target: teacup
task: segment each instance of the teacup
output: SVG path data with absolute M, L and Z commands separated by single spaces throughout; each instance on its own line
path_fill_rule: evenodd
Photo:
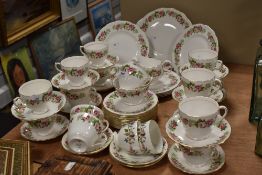
M 118 134 L 114 132 L 114 142 L 118 148 L 119 149 L 124 151 L 131 155 L 152 154 L 158 154 L 162 152 L 163 146 L 162 136 L 161 135 L 160 130 L 157 124 L 154 120 L 150 120 L 145 123 L 140 123 L 142 122 L 138 121 L 131 122 L 123 126 L 120 130 Z
M 181 80 L 184 87 L 185 93 L 187 97 L 198 96 L 205 96 L 207 97 L 216 92 L 212 92 L 212 86 L 218 86 L 217 90 L 223 89 L 222 88 L 223 86 L 221 80 L 215 78 L 215 74 L 213 71 L 203 68 L 190 68 L 181 72 Z
M 117 93 L 123 100 L 123 102 L 129 105 L 137 105 L 143 103 L 145 99 L 144 97 L 146 92 L 148 91 L 150 83 L 151 83 L 152 79 L 145 71 L 138 67 L 134 65 L 130 64 L 127 64 L 120 67 L 118 73 L 113 81 L 113 85 L 115 88 Z
M 78 113 L 78 114 L 70 116 L 70 121 L 68 129 L 68 135 L 67 140 L 69 148 L 73 151 L 77 153 L 81 153 L 93 150 L 100 146 L 101 146 L 105 143 L 101 140 L 102 137 L 107 139 L 107 137 L 104 132 L 108 129 L 109 125 L 108 121 L 106 120 L 102 120 L 95 116 L 90 113 Z
M 227 114 L 228 109 L 224 106 L 219 106 L 217 102 L 214 100 L 208 97 L 198 96 L 194 97 L 191 97 L 183 99 L 179 104 L 179 110 L 180 118 L 185 128 L 186 132 L 186 136 L 192 139 L 197 140 L 202 140 L 208 137 L 211 132 L 211 127 L 215 122 L 217 118 L 217 116 L 221 116 L 221 121 Z M 221 110 L 224 110 L 224 114 L 222 116 L 220 113 Z
M 80 46 L 80 50 L 82 54 L 86 56 L 91 62 L 91 65 L 95 66 L 96 65 L 102 65 L 104 62 L 108 54 L 108 44 L 104 42 L 100 42 L 96 41 L 95 42 L 91 42 L 84 45 L 85 46 Z
M 13 101 L 14 105 L 18 107 L 19 108 L 26 108 L 26 107 L 32 110 L 33 113 L 38 114 L 42 114 L 48 112 L 49 109 L 48 108 L 46 104 L 47 99 L 49 98 L 52 92 L 52 85 L 50 81 L 43 79 L 34 79 L 36 80 L 32 80 L 25 83 L 20 87 L 18 91 L 20 97 L 16 97 Z
M 53 116 L 52 116 L 42 119 L 30 121 L 27 121 L 27 123 L 31 126 L 32 130 L 32 132 L 36 133 L 37 134 L 42 136 L 46 136 L 52 132 L 52 128 L 54 124 L 54 119 L 55 117 Z
M 160 76 L 164 71 L 168 71 L 172 70 L 172 66 L 171 62 L 167 60 L 161 61 L 158 59 L 150 58 L 142 56 L 138 56 L 132 59 L 135 64 L 143 68 L 151 77 L 156 78 Z
M 210 164 L 211 159 L 216 157 L 220 155 L 219 154 L 215 147 L 210 147 L 192 148 L 187 147 L 177 144 L 177 147 L 179 147 L 179 149 L 183 154 L 184 157 L 187 162 L 194 166 L 201 167 L 207 165 L 209 162 Z
M 64 73 L 66 77 L 69 81 L 69 84 L 72 86 L 80 86 L 84 84 L 85 84 L 85 80 L 86 72 L 88 71 L 88 67 L 89 61 L 86 57 L 82 56 L 73 56 L 63 59 L 60 63 L 56 62 L 55 64 L 55 68 L 59 71 Z
M 191 67 L 196 68 L 204 68 L 208 69 L 213 70 L 216 68 L 220 69 L 216 66 L 220 65 L 221 67 L 223 64 L 221 60 L 218 60 L 218 52 L 214 51 L 210 49 L 196 49 L 194 50 L 189 51 L 189 55 L 188 59 L 191 66 Z

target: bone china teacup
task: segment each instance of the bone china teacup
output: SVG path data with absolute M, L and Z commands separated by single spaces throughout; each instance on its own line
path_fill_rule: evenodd
M 42 114 L 48 112 L 49 109 L 47 107 L 46 102 L 52 92 L 52 85 L 50 81 L 43 79 L 34 79 L 36 80 L 32 80 L 25 83 L 20 87 L 18 91 L 20 97 L 16 97 L 13 101 L 15 106 L 17 106 L 19 108 L 24 108 L 26 107 L 32 110 L 33 113 L 38 114 Z
M 85 82 L 85 78 L 87 70 L 88 72 L 88 67 L 89 61 L 86 57 L 82 56 L 71 56 L 73 57 L 69 57 L 62 60 L 61 63 L 56 62 L 55 65 L 56 69 L 61 72 L 65 72 L 64 73 L 66 77 L 69 81 L 69 84 L 72 86 L 80 86 L 84 84 Z
M 208 97 L 209 96 L 213 94 L 211 93 L 216 93 L 211 91 L 212 90 L 212 86 L 220 86 L 216 89 L 222 89 L 222 84 L 221 80 L 215 78 L 215 74 L 210 70 L 203 68 L 190 68 L 181 72 L 181 80 L 185 90 L 185 93 L 187 97 L 198 96 L 204 96 Z
M 104 42 L 100 42 L 96 41 L 94 42 L 90 42 L 84 45 L 85 46 L 80 46 L 80 50 L 82 54 L 86 56 L 91 62 L 91 65 L 94 66 L 98 66 L 103 64 L 108 54 L 108 44 Z
M 185 128 L 186 134 L 186 136 L 192 139 L 197 140 L 202 140 L 208 137 L 211 132 L 211 128 L 212 126 L 215 122 L 217 118 L 217 116 L 221 116 L 222 120 L 227 114 L 228 109 L 224 106 L 219 106 L 217 102 L 211 98 L 207 97 L 199 96 L 195 96 L 197 97 L 191 97 L 183 99 L 179 104 L 179 112 L 180 118 Z M 224 113 L 225 114 L 221 115 L 220 111 L 224 109 Z
M 93 150 L 100 146 L 104 144 L 104 139 L 100 139 L 103 137 L 107 139 L 107 136 L 103 133 L 108 129 L 109 125 L 109 124 L 107 120 L 102 120 L 95 116 L 90 113 L 78 113 L 70 117 L 70 123 L 68 129 L 68 134 L 67 141 L 70 149 L 77 153 L 82 153 L 84 152 Z

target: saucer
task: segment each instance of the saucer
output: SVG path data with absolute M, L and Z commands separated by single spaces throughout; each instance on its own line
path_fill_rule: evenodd
M 185 97 L 186 99 L 185 90 L 184 92 L 184 87 L 185 86 L 181 85 L 179 86 L 173 90 L 172 95 L 173 99 L 179 102 L 182 101 Z M 220 90 L 219 89 L 218 91 L 216 86 L 213 86 L 211 91 L 215 91 L 215 93 L 211 94 L 209 97 L 213 99 L 218 102 L 221 102 L 225 99 L 226 95 L 226 94 L 224 89 Z
M 214 69 L 213 72 L 215 73 L 215 77 L 219 79 L 223 79 L 224 78 L 228 75 L 229 71 L 228 67 L 223 64 L 219 69 Z M 187 63 L 185 64 L 182 66 L 181 66 L 179 71 L 181 75 L 181 72 L 191 67 L 190 64 L 191 63 Z
M 165 155 L 166 154 L 168 149 L 168 145 L 167 141 L 163 138 L 163 149 L 162 153 L 153 155 L 130 155 L 126 152 L 124 151 L 118 150 L 114 142 L 112 141 L 110 145 L 109 150 L 111 157 L 117 161 L 124 166 L 135 168 L 141 168 L 150 166 L 155 164 L 161 160 Z
M 61 110 L 64 106 L 66 102 L 66 98 L 65 95 L 57 91 L 52 91 L 52 93 L 46 104 L 48 109 L 48 110 L 46 113 L 42 114 L 37 114 L 33 113 L 31 109 L 27 108 L 20 109 L 18 108 L 14 105 L 12 105 L 11 110 L 13 116 L 21 120 L 29 121 L 41 119 L 51 116 L 54 114 L 55 114 Z
M 89 68 L 92 69 L 101 69 L 106 68 L 110 66 L 114 65 L 119 61 L 119 57 L 108 54 L 105 60 L 102 64 L 98 65 L 94 65 L 94 64 L 89 65 Z
M 107 79 L 102 85 L 98 85 L 96 84 L 93 86 L 96 90 L 100 92 L 107 91 L 113 88 L 112 80 L 111 79 Z
M 216 155 L 218 156 L 214 157 L 210 157 L 210 161 L 208 161 L 205 165 L 201 166 L 197 166 L 189 162 L 188 161 L 184 156 L 183 154 L 184 154 L 179 147 L 180 146 L 176 143 L 174 144 L 173 144 L 169 150 L 168 155 L 169 160 L 172 165 L 177 168 L 186 173 L 193 174 L 206 174 L 214 172 L 218 170 L 224 165 L 225 161 L 225 154 L 222 148 L 218 145 L 215 146 Z
M 157 95 L 163 97 L 171 94 L 173 89 L 177 87 L 178 86 L 180 82 L 180 78 L 175 72 L 171 71 L 166 71 L 168 72 L 163 72 L 163 74 L 156 79 L 151 82 L 149 89 L 155 93 Z
M 25 138 L 26 139 L 33 141 L 45 141 L 53 139 L 59 136 L 64 133 L 67 129 L 69 122 L 69 120 L 64 116 L 59 114 L 55 114 L 55 118 L 56 117 L 54 121 L 55 122 L 52 128 L 52 132 L 46 136 L 43 136 L 36 133 L 32 132 L 31 126 L 26 122 L 21 126 L 20 130 L 21 136 Z
M 61 110 L 61 111 L 66 113 L 70 113 L 70 110 L 75 106 L 80 104 L 91 104 L 89 105 L 99 106 L 102 102 L 103 99 L 102 98 L 101 94 L 100 94 L 96 92 L 92 92 L 89 97 L 85 97 L 83 102 L 83 100 L 81 100 L 81 103 L 79 101 L 79 104 L 75 104 L 75 105 L 70 104 L 69 100 L 67 100 L 66 104 L 64 106 Z
M 68 90 L 81 89 L 83 89 L 93 85 L 98 81 L 100 77 L 99 73 L 93 70 L 88 70 L 87 74 L 86 72 L 85 83 L 83 85 L 79 86 L 71 86 L 68 79 L 66 79 L 65 74 L 61 72 L 55 75 L 51 80 L 52 85 L 57 88 L 60 89 L 60 88 Z
M 104 144 L 101 146 L 93 150 L 91 150 L 87 152 L 81 153 L 77 153 L 73 151 L 68 147 L 67 138 L 67 133 L 64 135 L 61 141 L 61 143 L 63 147 L 65 150 L 74 154 L 85 155 L 89 155 L 97 153 L 102 151 L 107 148 L 112 141 L 113 139 L 113 133 L 111 129 L 109 127 L 105 132 L 105 133 L 108 138 L 106 139 L 103 137 L 100 138 L 104 140 Z M 97 141 L 99 142 L 102 140 Z
M 116 91 L 114 91 L 106 96 L 103 102 L 103 106 L 109 111 L 113 113 L 116 113 L 122 115 L 128 115 L 128 114 L 132 115 L 137 114 L 137 115 L 145 112 L 150 110 L 155 106 L 158 104 L 158 97 L 151 91 L 147 91 L 144 98 L 146 102 L 136 105 L 128 105 L 125 103 L 123 103 L 123 99 L 122 98 L 118 96 Z
M 189 147 L 205 147 L 224 143 L 229 137 L 231 133 L 231 127 L 227 120 L 223 119 L 220 123 L 221 117 L 219 116 L 218 115 L 217 120 L 214 125 L 211 126 L 211 132 L 207 138 L 203 140 L 195 140 L 191 139 L 186 136 L 185 129 L 180 119 L 178 111 L 175 111 L 175 112 L 171 118 L 170 118 L 166 124 L 166 132 L 169 137 L 174 141 L 181 144 L 181 145 Z

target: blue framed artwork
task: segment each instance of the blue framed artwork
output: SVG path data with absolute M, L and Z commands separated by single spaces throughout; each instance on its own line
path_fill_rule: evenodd
M 70 56 L 80 56 L 82 55 L 79 49 L 81 43 L 78 31 L 74 20 L 72 18 L 67 20 L 63 21 L 59 24 L 44 32 L 31 39 L 29 43 L 39 74 L 43 78 L 50 80 L 57 72 L 54 66 L 55 62 L 59 62 L 63 59 Z
M 101 1 L 95 1 L 95 2 L 88 5 L 89 10 L 89 17 L 91 22 L 93 33 L 96 35 L 100 30 L 101 29 L 107 24 L 113 21 L 114 21 L 113 13 L 112 10 L 111 0 L 105 0 L 103 1 L 99 0 Z

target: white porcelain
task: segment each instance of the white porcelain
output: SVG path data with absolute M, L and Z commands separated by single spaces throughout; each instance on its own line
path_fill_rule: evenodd
M 30 121 L 27 121 L 27 122 L 31 128 L 33 132 L 37 134 L 42 136 L 46 136 L 52 132 L 52 129 L 54 124 L 54 120 L 56 116 L 54 115 L 43 119 L 42 119 Z
M 87 104 L 97 106 L 101 105 L 101 104 L 103 100 L 101 94 L 97 93 L 95 89 L 95 88 L 90 87 L 92 88 L 87 88 L 77 91 L 79 90 L 75 90 L 75 92 L 67 92 L 69 91 L 62 92 L 66 95 L 67 101 L 65 105 L 62 109 L 61 111 L 63 112 L 70 113 L 70 111 L 74 106 L 82 104 Z M 61 91 L 63 91 L 62 89 Z
M 64 59 L 60 62 L 56 62 L 55 64 L 55 68 L 60 72 L 63 72 L 68 80 L 69 80 L 69 84 L 72 86 L 74 86 L 78 87 L 83 85 L 84 83 L 85 85 L 85 76 L 88 69 L 89 60 L 83 56 L 71 56 L 73 57 L 68 57 Z
M 208 96 L 218 102 L 222 102 L 226 97 L 226 94 L 225 89 L 220 90 L 219 87 L 215 86 L 212 86 L 211 88 L 211 92 L 212 92 L 210 96 Z M 182 101 L 183 99 L 188 98 L 185 93 L 184 86 L 182 85 L 179 86 L 173 89 L 172 94 L 172 98 L 178 102 Z
M 113 81 L 113 85 L 115 88 L 119 96 L 123 98 L 123 102 L 129 105 L 137 105 L 142 103 L 146 100 L 144 97 L 145 93 L 148 91 L 150 83 L 151 83 L 152 79 L 145 71 L 138 67 L 132 64 L 125 64 L 120 67 L 118 73 Z
M 104 136 L 103 134 L 101 138 L 98 139 L 97 143 L 102 143 L 99 147 L 95 147 L 94 149 L 89 150 L 85 152 L 79 153 L 80 152 L 75 152 L 70 149 L 68 145 L 67 138 L 67 133 L 65 133 L 61 141 L 61 143 L 64 149 L 69 152 L 75 154 L 86 155 L 90 155 L 98 153 L 102 151 L 108 147 L 112 141 L 113 139 L 113 133 L 111 129 L 109 128 L 104 132 L 106 137 L 102 137 Z
M 213 71 L 215 75 L 216 78 L 221 80 L 222 79 L 226 77 L 228 75 L 229 71 L 228 67 L 223 64 L 221 64 L 223 65 L 219 64 L 223 62 L 219 60 L 218 59 L 217 64 L 214 70 Z M 179 70 L 180 75 L 181 73 L 181 72 L 187 69 L 191 68 L 191 67 L 190 63 L 185 63 L 187 64 L 182 65 Z
M 31 113 L 39 114 L 43 114 L 47 112 L 48 112 L 49 109 L 48 108 L 46 102 L 52 92 L 52 86 L 50 82 L 50 81 L 43 79 L 34 79 L 36 80 L 31 80 L 25 83 L 18 89 L 19 95 L 19 97 L 14 98 L 13 102 L 16 107 L 19 108 L 27 108 L 31 110 L 33 112 Z
M 225 154 L 222 148 L 218 145 L 214 146 L 211 152 L 210 148 L 201 148 L 197 150 L 191 152 L 184 149 L 178 144 L 174 143 L 169 150 L 168 155 L 169 160 L 172 165 L 182 171 L 189 174 L 206 174 L 211 173 L 217 171 L 224 165 L 225 161 Z
M 80 52 L 84 55 L 89 59 L 91 63 L 89 64 L 96 65 L 103 65 L 108 54 L 108 44 L 106 42 L 102 42 L 94 41 L 95 42 L 90 42 L 84 45 L 85 46 L 80 46 Z
M 138 105 L 129 105 L 125 103 L 123 103 L 123 98 L 119 96 L 117 92 L 115 91 L 110 93 L 104 98 L 103 105 L 104 108 L 112 113 L 119 115 L 125 115 L 123 116 L 134 115 L 139 115 L 147 112 L 154 108 L 158 103 L 158 97 L 151 91 L 147 91 L 144 98 L 146 99 L 146 102 Z
M 89 70 L 85 73 L 84 78 L 84 84 L 80 86 L 71 86 L 68 79 L 66 78 L 65 74 L 60 72 L 61 73 L 56 74 L 51 80 L 52 85 L 57 88 L 59 89 L 70 90 L 76 90 L 83 89 L 89 87 L 93 85 L 98 81 L 100 77 L 99 73 L 93 70 Z
M 97 142 L 102 136 L 106 137 L 104 133 L 107 129 L 108 129 L 109 125 L 108 121 L 104 120 L 99 120 L 101 119 L 95 116 L 90 113 L 80 113 L 78 114 L 70 115 L 70 122 L 68 127 L 67 140 L 69 148 L 73 151 L 79 153 L 88 152 L 86 151 L 92 150 L 104 144 L 104 142 Z
M 150 43 L 150 57 L 154 57 L 159 59 L 162 60 L 169 59 L 171 62 L 172 51 L 172 47 L 175 42 L 181 33 L 187 28 L 192 25 L 190 21 L 186 16 L 186 15 L 179 11 L 173 8 L 159 8 L 157 9 L 152 11 L 147 14 L 141 19 L 137 22 L 137 24 L 146 34 Z
M 211 95 L 211 94 L 215 92 L 210 91 L 212 90 L 212 86 L 216 85 L 220 87 L 218 88 L 221 89 L 223 88 L 222 81 L 218 79 L 215 78 L 215 74 L 210 70 L 203 68 L 190 68 L 181 72 L 181 81 L 184 87 L 185 92 L 186 96 L 190 97 L 197 96 L 203 96 L 207 97 Z
M 164 71 L 162 75 L 155 79 L 153 79 L 148 89 L 152 91 L 160 97 L 162 97 L 170 95 L 172 92 L 172 90 L 178 87 L 181 81 L 179 75 L 172 71 Z
M 21 126 L 20 130 L 21 136 L 28 140 L 35 141 L 45 141 L 53 139 L 61 135 L 66 131 L 68 127 L 69 121 L 65 116 L 58 114 L 54 114 L 54 118 L 53 121 L 54 123 L 48 135 L 40 135 L 36 132 L 34 130 L 31 125 L 30 125 L 26 122 Z
M 163 139 L 162 144 L 163 142 L 163 148 L 161 153 L 152 155 L 151 154 L 145 155 L 131 155 L 126 152 L 127 151 L 119 150 L 114 142 L 115 141 L 111 142 L 109 149 L 110 155 L 113 159 L 120 163 L 121 165 L 134 168 L 141 168 L 151 166 L 162 160 L 167 152 L 168 148 L 168 144 L 164 137 L 161 139 Z
M 166 126 L 166 132 L 169 137 L 174 141 L 184 146 L 195 148 L 207 147 L 210 146 L 224 143 L 229 137 L 231 133 L 231 127 L 227 120 L 223 119 L 219 116 L 218 115 L 217 119 L 211 127 L 211 132 L 206 139 L 198 140 L 192 139 L 188 137 L 187 136 L 186 128 L 184 126 L 180 118 L 178 111 L 175 111 L 172 117 L 167 121 Z
M 187 137 L 188 137 L 195 140 L 201 140 L 207 138 L 208 136 L 211 132 L 211 126 L 213 125 L 219 115 L 223 120 L 227 114 L 228 109 L 224 106 L 219 106 L 217 102 L 214 100 L 208 97 L 198 96 L 195 97 L 191 97 L 183 99 L 179 104 L 178 109 L 181 120 L 184 125 L 186 132 Z M 222 116 L 221 111 L 224 111 L 223 115 Z
M 23 108 L 12 105 L 11 110 L 12 115 L 17 118 L 23 121 L 33 121 L 46 118 L 51 116 L 59 112 L 64 106 L 66 102 L 66 98 L 64 94 L 61 93 L 56 91 L 52 91 L 52 92 L 48 99 L 47 97 L 45 102 L 48 110 L 46 113 L 42 114 L 37 114 L 33 112 L 32 111 L 32 110 L 26 107 L 27 108 Z
M 115 21 L 108 24 L 102 28 L 96 36 L 95 42 L 96 41 L 100 41 L 107 42 L 109 46 L 109 54 L 115 55 L 119 56 L 120 62 L 119 60 L 119 64 L 124 64 L 130 62 L 132 58 L 138 55 L 147 56 L 148 56 L 149 50 L 149 43 L 147 38 L 143 31 L 136 25 L 130 22 L 126 21 Z
M 99 92 L 103 92 L 111 90 L 113 87 L 114 89 L 113 84 L 111 79 L 108 79 L 101 84 L 103 85 L 99 85 L 95 84 L 93 87 Z
M 191 67 L 196 68 L 204 68 L 209 69 L 213 71 L 219 65 L 220 65 L 219 69 L 223 64 L 221 60 L 218 60 L 218 52 L 215 51 L 210 49 L 196 49 L 194 50 L 190 50 L 188 54 L 188 59 L 191 66 Z
M 188 53 L 193 50 L 198 49 L 210 49 L 217 52 L 219 51 L 218 40 L 215 34 L 215 33 L 209 26 L 201 24 L 195 24 L 191 26 L 184 30 L 175 42 L 172 49 L 172 61 L 174 65 L 175 70 L 178 72 L 181 66 L 189 62 L 188 59 Z

